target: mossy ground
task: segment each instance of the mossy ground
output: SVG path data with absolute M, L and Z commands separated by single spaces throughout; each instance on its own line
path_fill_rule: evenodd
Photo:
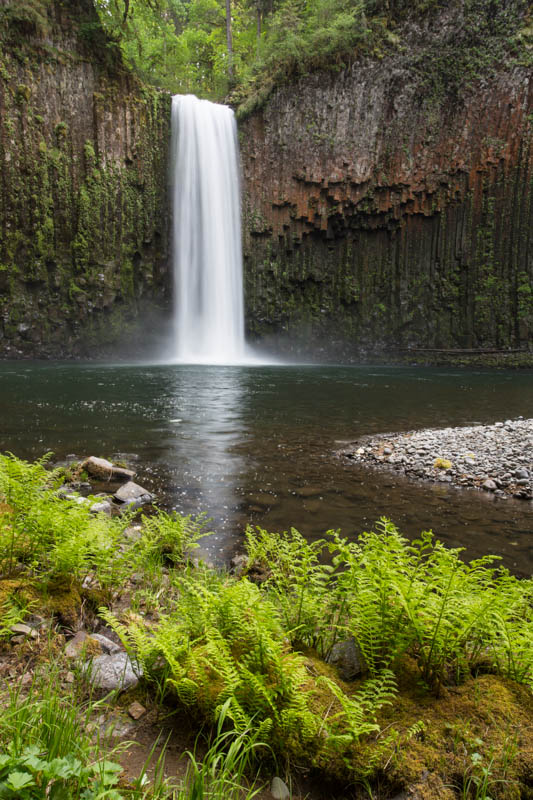
M 346 757 L 333 758 L 314 753 L 311 758 L 304 750 L 289 766 L 296 786 L 304 785 L 313 798 L 361 798 L 369 796 L 352 775 L 365 772 L 370 762 L 374 767 L 364 782 L 376 800 L 386 800 L 398 792 L 408 790 L 421 800 L 446 800 L 475 797 L 474 788 L 486 773 L 491 796 L 495 800 L 533 799 L 533 695 L 527 687 L 493 674 L 480 674 L 459 685 L 443 687 L 437 697 L 421 684 L 418 668 L 406 658 L 400 671 L 399 694 L 379 715 L 381 731 L 377 737 L 364 740 Z M 64 656 L 65 639 L 86 619 L 87 594 L 67 581 L 59 581 L 44 588 L 26 578 L 0 580 L 0 610 L 3 598 L 17 595 L 41 614 L 51 615 L 52 623 L 47 636 L 12 645 L 7 640 L 0 646 L 0 670 L 11 684 L 16 684 L 25 671 L 45 666 L 50 661 L 63 663 L 62 677 L 68 675 L 72 665 Z M 172 738 L 171 767 L 178 772 L 184 768 L 177 753 L 181 746 L 191 746 L 203 725 L 200 716 L 188 712 L 184 714 L 170 695 L 162 704 L 152 683 L 141 682 L 139 686 L 112 699 L 98 719 L 100 725 L 126 727 L 126 732 L 113 739 L 115 745 L 121 738 L 138 744 L 123 756 L 130 778 L 148 754 L 158 733 L 164 730 Z M 311 707 L 318 713 L 331 716 L 339 711 L 339 704 L 317 680 L 321 675 L 334 680 L 349 697 L 360 689 L 361 680 L 348 683 L 339 678 L 335 668 L 327 664 L 312 651 L 303 651 L 309 681 L 301 688 L 312 693 Z M 134 700 L 148 708 L 148 716 L 137 724 L 127 717 L 127 709 Z M 399 735 L 386 744 L 387 732 L 392 726 Z M 267 756 L 265 777 L 275 767 Z M 177 740 L 173 727 L 175 721 L 180 725 Z

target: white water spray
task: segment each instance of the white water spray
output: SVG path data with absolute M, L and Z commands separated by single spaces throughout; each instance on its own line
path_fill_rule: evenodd
M 240 196 L 237 135 L 234 114 L 230 108 L 188 95 L 175 95 L 172 102 L 173 224 L 173 249 L 175 292 L 175 359 L 185 363 L 242 363 L 247 360 L 245 356 L 240 209 Z

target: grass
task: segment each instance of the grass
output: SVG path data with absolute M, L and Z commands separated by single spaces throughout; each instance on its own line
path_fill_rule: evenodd
M 97 706 L 95 702 L 83 699 L 75 687 L 69 693 L 60 692 L 57 669 L 50 665 L 46 671 L 35 678 L 27 692 L 22 691 L 20 685 L 8 691 L 0 721 L 0 798 L 73 798 L 87 800 L 105 797 L 116 800 L 122 796 L 115 789 L 121 770 L 121 766 L 107 757 L 105 742 L 95 741 L 89 732 L 88 723 Z
M 57 496 L 59 476 L 42 461 L 32 465 L 6 455 L 0 458 L 0 632 L 8 640 L 11 625 L 32 610 L 53 615 L 60 631 L 77 626 L 87 579 L 101 615 L 143 667 L 145 689 L 161 704 L 187 709 L 192 725 L 211 731 L 207 755 L 191 752 L 185 783 L 170 787 L 160 768 L 148 783 L 145 770 L 134 784 L 123 785 L 108 743 L 95 741 L 87 723 L 101 701 L 59 689 L 52 668 L 27 693 L 15 689 L 5 701 L 0 724 L 0 797 L 95 797 L 252 798 L 256 793 L 258 764 L 277 771 L 311 770 L 335 780 L 370 788 L 376 798 L 417 785 L 427 772 L 431 777 L 423 798 L 491 798 L 498 800 L 526 797 L 533 763 L 533 581 L 514 578 L 490 556 L 465 564 L 458 549 L 448 549 L 426 532 L 411 543 L 386 519 L 353 542 L 330 530 L 323 540 L 309 544 L 295 529 L 280 534 L 249 528 L 246 535 L 247 567 L 240 577 L 191 563 L 190 555 L 205 532 L 205 520 L 158 512 L 127 533 L 125 522 L 94 514 Z M 351 640 L 360 656 L 362 674 L 347 684 L 327 661 L 334 647 Z M 71 602 L 70 618 L 62 606 Z
M 18 686 L 7 691 L 0 723 L 0 797 L 21 800 L 33 798 L 59 800 L 104 800 L 147 799 L 158 800 L 251 800 L 261 791 L 249 779 L 255 752 L 264 746 L 246 731 L 235 737 L 231 731 L 224 731 L 225 714 L 223 709 L 218 726 L 208 741 L 207 749 L 200 758 L 196 750 L 183 754 L 188 763 L 185 779 L 179 784 L 164 778 L 165 747 L 157 761 L 152 780 L 147 779 L 147 762 L 137 779 L 130 783 L 123 779 L 119 751 L 127 749 L 129 742 L 113 748 L 106 739 L 92 733 L 91 723 L 97 713 L 106 707 L 104 703 L 85 696 L 79 688 L 73 687 L 68 691 L 61 691 L 57 665 L 51 665 L 36 677 L 26 693 Z

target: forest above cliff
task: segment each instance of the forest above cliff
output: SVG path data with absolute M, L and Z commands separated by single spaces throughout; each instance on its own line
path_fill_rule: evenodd
M 437 90 L 454 89 L 460 83 L 471 80 L 479 71 L 508 57 L 515 57 L 522 65 L 531 63 L 531 47 L 533 40 L 529 4 L 523 0 L 369 0 L 94 0 L 102 22 L 111 40 L 119 43 L 126 60 L 148 82 L 178 93 L 191 92 L 217 101 L 229 96 L 235 105 L 245 101 L 247 108 L 264 99 L 274 85 L 321 68 L 340 71 L 365 54 L 380 59 L 405 47 L 404 30 L 406 23 L 424 26 L 447 8 L 461 10 L 460 28 L 450 28 L 447 47 L 457 55 L 453 67 L 445 63 L 448 53 L 440 52 L 420 61 L 417 68 L 428 73 L 428 81 L 438 80 Z

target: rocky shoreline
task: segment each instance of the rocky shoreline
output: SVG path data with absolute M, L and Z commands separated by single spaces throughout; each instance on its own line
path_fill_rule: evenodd
M 437 429 L 426 429 L 397 434 L 382 434 L 361 439 L 340 451 L 339 455 L 350 460 L 382 469 L 393 470 L 419 480 L 446 483 L 458 487 L 468 487 L 480 489 L 502 498 L 512 497 L 528 501 L 533 500 L 533 419 L 519 418 L 512 420 L 500 421 L 493 424 Z

